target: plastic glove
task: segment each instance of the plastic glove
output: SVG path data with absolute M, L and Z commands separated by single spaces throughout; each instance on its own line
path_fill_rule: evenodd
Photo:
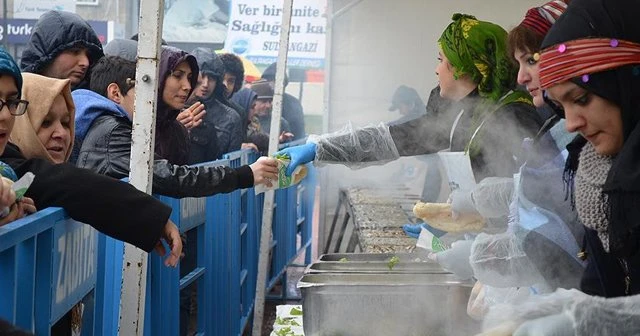
M 458 277 L 464 280 L 473 278 L 473 271 L 469 262 L 473 240 L 461 240 L 453 243 L 450 249 L 442 252 L 432 254 L 434 260 L 438 262 L 444 269 L 453 273 Z
M 559 336 L 572 336 L 576 335 L 576 331 L 574 327 L 573 319 L 568 315 L 563 313 L 548 316 L 525 322 L 513 333 L 513 336 Z
M 479 215 L 472 198 L 472 191 L 466 191 L 457 189 L 450 194 L 449 198 L 451 205 L 453 219 L 457 218 L 460 214 L 472 214 Z
M 418 239 L 422 228 L 423 228 L 431 232 L 435 236 L 439 238 L 448 232 L 442 231 L 434 228 L 430 226 L 426 223 L 418 223 L 414 224 L 410 223 L 402 226 L 405 233 L 410 237 Z
M 287 168 L 286 175 L 290 176 L 299 165 L 305 164 L 314 161 L 316 154 L 316 144 L 311 142 L 310 142 L 303 145 L 290 147 L 284 149 L 276 153 L 276 155 L 288 155 L 291 160 Z

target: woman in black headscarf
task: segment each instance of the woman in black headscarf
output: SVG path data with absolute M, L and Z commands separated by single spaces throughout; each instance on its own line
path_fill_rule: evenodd
M 638 253 L 640 233 L 640 130 L 638 123 L 640 116 L 640 22 L 636 16 L 640 11 L 640 2 L 627 0 L 577 0 L 571 4 L 565 14 L 556 22 L 543 42 L 540 69 L 541 87 L 546 90 L 547 99 L 566 120 L 566 130 L 582 134 L 568 148 L 570 152 L 565 177 L 573 191 L 572 196 L 580 218 L 586 228 L 585 243 L 588 265 L 581 285 L 583 292 L 606 297 L 640 294 L 640 253 Z

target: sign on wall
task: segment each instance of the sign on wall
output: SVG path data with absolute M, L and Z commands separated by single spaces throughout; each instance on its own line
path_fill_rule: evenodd
M 19 19 L 37 19 L 44 13 L 50 10 L 56 10 L 76 13 L 76 0 L 14 0 L 14 8 L 13 17 Z
M 10 44 L 24 44 L 28 43 L 29 39 L 37 20 L 33 19 L 0 19 L 0 43 L 5 42 L 5 41 Z M 114 29 L 109 29 L 109 24 L 113 25 L 111 21 L 87 21 L 91 26 L 93 28 L 102 44 L 106 44 L 113 38 L 113 34 Z
M 276 61 L 278 53 L 282 14 L 282 0 L 274 0 L 258 1 L 252 0 L 233 0 L 231 6 L 231 12 L 225 44 L 225 50 L 244 56 L 257 64 L 270 64 Z M 324 64 L 326 37 L 326 0 L 295 0 L 293 8 L 288 49 L 288 65 L 293 67 L 322 68 Z

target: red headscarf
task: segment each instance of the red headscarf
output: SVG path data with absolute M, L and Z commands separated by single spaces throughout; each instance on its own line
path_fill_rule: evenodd
M 520 25 L 539 33 L 540 35 L 545 36 L 555 21 L 563 14 L 567 7 L 570 0 L 553 0 L 539 7 L 535 7 L 528 10 L 523 21 Z

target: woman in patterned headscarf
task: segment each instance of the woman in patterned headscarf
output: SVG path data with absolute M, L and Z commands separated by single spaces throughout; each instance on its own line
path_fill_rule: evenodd
M 372 162 L 383 163 L 405 156 L 434 153 L 447 148 L 453 151 L 468 151 L 476 181 L 489 176 L 499 176 L 510 177 L 517 169 L 516 157 L 523 139 L 535 135 L 542 123 L 526 93 L 515 91 L 516 70 L 506 52 L 506 31 L 493 23 L 478 20 L 468 15 L 454 14 L 452 23 L 446 28 L 439 41 L 442 59 L 436 70 L 440 82 L 441 96 L 456 101 L 452 109 L 437 116 L 429 110 L 423 117 L 401 124 L 342 130 L 337 134 L 312 137 L 308 144 L 283 150 L 292 157 L 289 171 L 293 170 L 297 165 L 312 161 L 325 162 L 338 162 L 354 167 L 361 167 Z

